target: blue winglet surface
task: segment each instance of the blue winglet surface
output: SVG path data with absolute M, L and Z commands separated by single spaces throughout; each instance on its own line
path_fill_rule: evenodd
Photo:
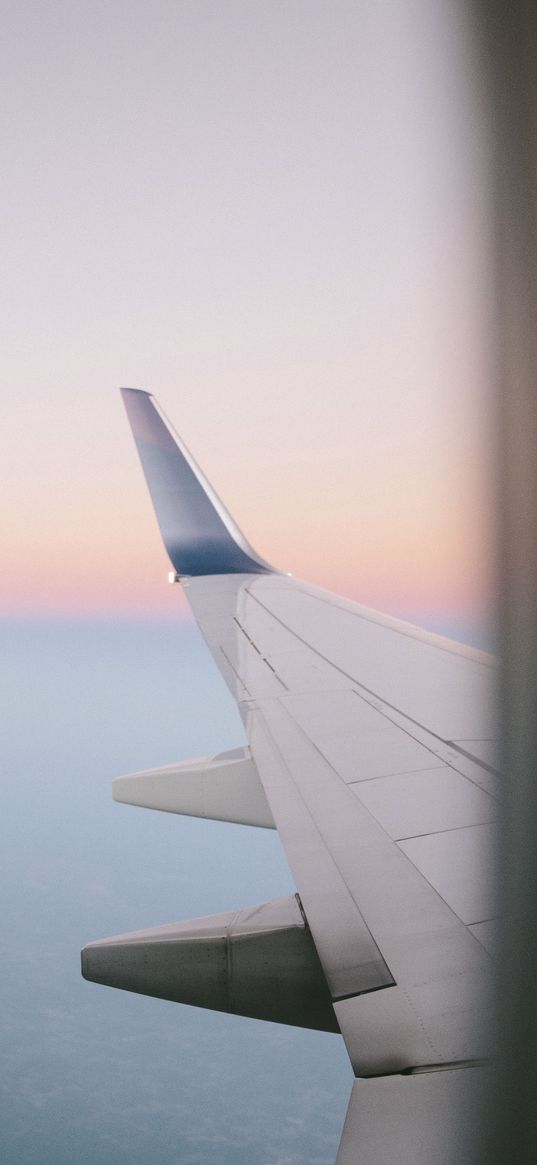
M 181 575 L 199 575 L 241 573 L 271 573 L 273 568 L 258 556 L 246 540 L 181 441 L 169 428 L 151 394 L 138 389 L 121 388 L 122 395 L 166 549 L 176 571 Z

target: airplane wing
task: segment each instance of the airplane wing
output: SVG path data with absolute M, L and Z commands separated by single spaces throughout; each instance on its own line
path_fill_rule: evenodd
M 278 828 L 297 885 L 297 897 L 234 913 L 90 943 L 83 952 L 83 974 L 98 982 L 224 1010 L 341 1032 L 356 1076 L 336 1165 L 442 1165 L 469 1158 L 470 1138 L 477 1128 L 492 1047 L 494 908 L 493 852 L 498 784 L 495 742 L 495 665 L 491 657 L 320 590 L 272 569 L 247 543 L 148 393 L 124 388 L 124 400 L 167 550 L 212 655 L 240 708 L 249 748 L 121 778 L 113 784 L 116 799 L 157 808 Z

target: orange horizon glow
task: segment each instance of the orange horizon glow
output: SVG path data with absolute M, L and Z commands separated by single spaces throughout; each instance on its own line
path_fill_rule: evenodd
M 247 483 L 253 471 L 237 441 L 237 456 L 232 465 L 213 459 L 229 507 L 254 546 L 276 568 L 382 612 L 452 618 L 492 618 L 494 606 L 493 539 L 484 483 L 462 474 L 457 491 L 445 484 L 449 478 L 445 469 L 420 480 L 417 472 L 386 480 L 378 463 L 362 466 L 358 486 L 352 464 L 326 475 L 322 485 L 298 474 L 289 458 L 282 457 L 281 473 L 276 485 L 268 473 L 263 490 L 252 491 Z M 178 588 L 167 583 L 169 565 L 138 464 L 130 461 L 128 490 L 111 465 L 109 482 L 102 476 L 98 483 L 82 480 L 77 496 L 66 506 L 60 483 L 56 484 L 56 502 L 40 512 L 38 487 L 27 494 L 23 513 L 13 510 L 4 539 L 4 563 L 0 583 L 0 616 L 10 617 L 188 618 L 188 607 Z
M 10 60 L 12 160 L 4 185 L 5 324 L 0 613 L 7 617 L 186 618 L 186 603 L 166 581 L 168 567 L 116 385 L 128 384 L 152 391 L 253 547 L 281 570 L 382 611 L 479 619 L 494 609 L 494 539 L 490 514 L 496 378 L 488 199 L 490 177 L 481 83 L 465 15 L 440 4 L 423 21 L 417 7 L 404 20 L 388 18 L 386 6 L 313 5 L 304 22 L 292 6 L 267 5 L 264 18 L 232 20 L 225 5 L 212 6 L 208 25 L 203 5 L 165 5 L 158 21 L 148 12 L 128 25 L 132 54 L 125 54 L 123 21 L 102 5 L 81 37 L 72 21 L 53 34 L 46 6 L 36 5 L 29 37 L 24 12 L 13 6 L 13 54 Z M 44 161 L 43 181 L 35 182 L 36 159 Z
M 378 538 L 375 550 L 364 545 L 337 546 L 337 539 L 324 539 L 322 560 L 317 546 L 310 549 L 295 546 L 290 535 L 269 549 L 265 541 L 261 551 L 278 568 L 289 569 L 293 576 L 380 611 L 462 618 L 492 618 L 494 603 L 491 564 L 482 546 L 476 548 L 475 539 L 467 543 L 442 540 L 441 549 L 426 545 L 418 555 L 414 546 L 399 556 L 400 546 L 389 547 Z M 149 536 L 143 554 L 124 529 L 119 535 L 115 554 L 105 544 L 98 556 L 94 546 L 87 549 L 59 547 L 56 554 L 48 552 L 43 562 L 35 556 L 29 565 L 25 554 L 13 557 L 4 568 L 0 586 L 0 617 L 43 616 L 126 618 L 189 618 L 189 609 L 181 588 L 169 585 L 167 575 L 170 565 L 156 532 Z

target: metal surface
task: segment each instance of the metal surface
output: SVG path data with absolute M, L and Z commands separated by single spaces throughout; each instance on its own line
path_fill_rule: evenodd
M 461 1165 L 468 1162 L 487 1111 L 485 1095 L 490 1085 L 489 1070 L 479 1067 L 461 1067 L 453 1069 L 402 1076 L 398 1075 L 367 1081 L 359 1081 L 354 1085 L 336 1165 Z
M 466 1104 L 471 1064 L 494 1052 L 492 971 L 494 892 L 491 877 L 498 782 L 495 736 L 496 674 L 493 658 L 272 572 L 249 549 L 198 470 L 145 395 L 127 390 L 126 400 L 166 545 L 175 567 L 185 573 L 185 553 L 195 577 L 180 580 L 209 648 L 241 711 L 254 765 L 299 888 L 325 1001 L 330 998 L 356 1074 L 379 1078 L 354 1090 L 338 1165 L 356 1160 L 356 1136 L 364 1137 L 361 1162 L 447 1162 L 457 1142 L 433 1132 L 437 1122 L 453 1131 L 462 1085 Z M 189 1002 L 221 1006 L 224 940 L 229 951 L 235 916 L 209 921 L 209 932 L 187 933 L 192 924 L 97 945 L 89 958 L 108 961 L 107 981 L 142 991 L 147 968 L 158 969 L 162 947 L 164 981 L 171 974 L 170 945 L 185 942 Z M 241 1010 L 250 991 L 258 1001 L 245 1014 L 264 1014 L 263 1008 L 283 1007 L 271 970 L 262 1006 L 258 999 L 268 941 L 271 964 L 284 966 L 288 953 L 263 928 L 242 965 Z M 207 804 L 221 777 L 212 763 L 194 772 L 191 762 L 184 789 L 187 812 Z M 145 784 L 146 803 L 181 804 L 165 774 L 128 778 Z M 196 983 L 194 943 L 207 943 L 208 984 Z M 305 1022 L 291 989 L 286 1022 Z M 137 987 L 125 982 L 125 968 L 135 966 Z M 184 984 L 167 997 L 184 999 Z
M 437 768 L 368 780 L 352 786 L 354 792 L 394 840 L 402 840 L 447 830 L 452 831 L 463 825 L 471 826 L 490 821 L 496 814 L 496 804 L 492 798 L 449 766 L 445 765 Z
M 274 821 L 254 762 L 248 749 L 236 749 L 211 757 L 200 758 L 116 778 L 112 783 L 112 793 L 116 801 L 141 807 L 186 815 L 275 829 Z
M 400 848 L 464 923 L 472 924 L 493 918 L 496 912 L 496 901 L 493 860 L 496 842 L 494 826 L 481 824 L 413 838 L 399 842 Z
M 178 437 L 172 434 L 149 393 L 124 387 L 122 394 L 166 548 L 173 566 L 179 574 L 232 573 L 238 571 L 266 572 L 272 570 L 252 549 Z
M 289 578 L 236 576 L 232 587 L 218 579 L 193 579 L 188 583 L 187 595 L 219 667 L 225 652 L 227 681 L 239 702 L 253 754 L 307 914 L 354 1069 L 363 1076 L 426 1064 L 465 1060 L 490 1054 L 491 956 L 469 926 L 490 917 L 491 904 L 480 901 L 478 887 L 489 883 L 492 859 L 480 844 L 482 830 L 495 814 L 488 770 L 453 747 L 454 726 L 465 720 L 469 740 L 478 737 L 495 699 L 492 659 L 361 609 L 356 615 L 350 604 L 334 598 L 339 630 L 336 636 L 330 596 Z M 429 668 L 433 674 L 438 659 L 446 705 L 444 739 L 428 729 L 429 701 L 418 706 Z M 386 817 L 368 801 L 368 788 L 389 777 L 403 782 Z M 397 668 L 373 695 L 369 687 L 379 632 L 385 659 L 397 657 Z M 428 830 L 428 837 L 397 845 L 390 834 L 399 811 L 402 837 Z M 470 913 L 460 891 L 466 870 L 474 878 Z M 406 714 L 412 675 L 417 686 L 412 698 L 413 718 Z M 465 678 L 471 673 L 472 707 Z M 324 623 L 335 637 L 331 647 Z M 415 644 L 423 654 L 416 663 Z M 460 871 L 450 868 L 460 858 Z M 341 665 L 345 639 L 345 670 Z
M 113 937 L 88 944 L 82 952 L 82 974 L 89 981 L 186 1004 L 283 1023 L 329 1031 L 338 1030 L 326 983 L 312 939 L 296 898 L 290 897 L 237 911 Z
M 485 653 L 464 648 L 438 636 L 421 633 L 411 626 L 301 583 L 283 577 L 266 579 L 267 588 L 252 587 L 250 592 L 257 610 L 248 612 L 250 632 L 256 638 L 262 631 L 266 599 L 270 602 L 269 619 L 278 621 L 316 654 L 319 666 L 325 659 L 344 676 L 356 679 L 370 695 L 381 695 L 384 701 L 444 740 L 488 738 L 494 735 L 495 703 L 494 660 Z M 282 658 L 280 675 L 283 682 L 293 683 L 293 672 Z

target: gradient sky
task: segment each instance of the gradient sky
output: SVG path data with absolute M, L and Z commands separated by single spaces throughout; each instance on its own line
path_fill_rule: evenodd
M 460 5 L 442 0 L 225 0 L 91 0 L 19 0 L 5 9 L 2 44 L 4 166 L 1 187 L 4 361 L 3 428 L 4 525 L 0 609 L 7 614 L 173 614 L 178 596 L 165 585 L 167 566 L 116 388 L 122 383 L 153 390 L 254 546 L 277 566 L 371 604 L 409 614 L 476 615 L 487 605 L 490 566 L 487 479 L 490 438 L 486 182 L 487 156 L 478 78 Z
M 80 947 L 90 939 L 173 920 L 216 913 L 294 893 L 294 885 L 276 832 L 153 812 L 112 803 L 110 781 L 119 773 L 234 746 L 243 738 L 237 711 L 195 629 L 179 623 L 58 619 L 0 622 L 0 702 L 5 711 L 2 738 L 2 813 L 0 817 L 0 874 L 2 889 L 2 952 L 0 1006 L 0 1154 L 2 1165 L 215 1165 L 333 1165 L 353 1076 L 341 1038 L 183 1006 L 89 984 L 80 975 Z
M 179 588 L 166 585 L 167 563 L 117 388 L 122 383 L 153 391 L 254 547 L 276 566 L 334 590 L 472 640 L 491 602 L 490 469 L 494 433 L 488 277 L 487 145 L 479 76 L 460 0 L 8 0 L 3 6 L 0 213 L 3 228 L 2 563 L 0 598 L 5 720 L 1 870 L 5 907 L 2 995 L 2 1161 L 61 1165 L 179 1165 L 331 1165 L 352 1081 L 347 1057 L 338 1038 L 184 1008 L 86 984 L 79 976 L 79 947 L 91 938 L 246 905 L 294 890 L 278 837 L 271 833 L 112 805 L 109 780 L 120 773 L 233 747 L 243 738 L 236 710 L 197 633 L 187 623 Z

